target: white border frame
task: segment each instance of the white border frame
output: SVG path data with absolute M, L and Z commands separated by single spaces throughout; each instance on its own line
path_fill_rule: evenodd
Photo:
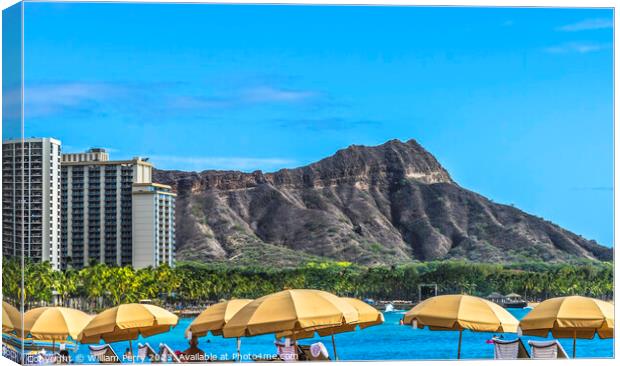
M 613 8 L 614 12 L 619 2 L 614 0 L 490 0 L 424 0 L 420 1 L 402 0 L 308 0 L 289 0 L 285 1 L 265 0 L 226 0 L 212 1 L 190 0 L 179 1 L 167 0 L 109 0 L 105 1 L 89 0 L 62 0 L 57 2 L 94 2 L 121 3 L 125 2 L 140 3 L 176 3 L 199 4 L 267 4 L 300 5 L 308 4 L 319 5 L 343 5 L 402 6 L 459 6 L 482 7 L 564 7 L 587 8 Z M 616 228 L 620 225 L 620 220 L 615 213 L 620 206 L 620 199 L 616 193 L 615 188 L 619 186 L 620 176 L 617 169 L 620 153 L 615 147 L 615 142 L 619 140 L 620 134 L 619 129 L 615 129 L 619 114 L 615 107 L 620 101 L 616 89 L 619 80 L 616 70 L 617 51 L 616 42 L 616 33 L 620 22 L 614 14 L 614 245 L 619 242 L 619 234 Z M 366 365 L 380 365 L 386 363 L 390 365 L 406 365 L 413 366 L 428 363 L 439 366 L 459 364 L 464 365 L 477 365 L 484 364 L 501 366 L 506 365 L 518 365 L 524 362 L 516 360 L 510 361 L 488 360 L 436 361 L 423 360 L 419 361 L 373 361 L 339 362 L 342 366 L 357 366 L 362 362 Z M 615 359 L 573 359 L 566 361 L 574 365 L 587 365 L 594 360 L 599 365 L 609 365 L 616 364 Z M 0 0 L 0 11 L 21 1 L 19 0 Z M 530 365 L 548 365 L 551 361 L 531 360 L 526 362 Z M 614 341 L 614 357 L 620 356 L 620 341 Z M 618 270 L 616 253 L 614 249 L 615 270 L 614 275 L 614 283 Z M 2 55 L 1 38 L 2 22 L 0 18 L 0 61 Z M 26 0 L 23 2 L 55 2 L 43 0 Z M 0 124 L 2 120 L 2 111 L 0 107 Z M 7 360 L 1 359 L 0 364 L 4 364 Z M 2 99 L 2 92 L 0 88 L 0 102 Z M 0 86 L 2 80 L 0 75 Z

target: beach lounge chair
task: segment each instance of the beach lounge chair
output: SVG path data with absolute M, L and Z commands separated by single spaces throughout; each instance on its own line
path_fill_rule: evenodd
M 99 363 L 122 363 L 119 357 L 111 347 L 108 343 L 103 345 L 89 345 L 89 349 L 92 356 L 96 357 Z
M 38 357 L 37 357 L 32 358 L 37 360 L 34 362 L 40 364 L 45 365 L 52 365 L 57 363 L 57 359 L 56 354 L 42 350 L 38 353 Z
M 506 340 L 495 338 L 492 339 L 494 346 L 494 359 L 529 359 L 530 356 L 521 339 L 519 338 L 512 340 Z
M 59 364 L 68 364 L 72 363 L 72 361 L 69 353 L 67 349 L 67 345 L 64 343 L 60 343 L 59 347 L 59 351 L 56 355 L 56 363 Z
M 166 363 L 170 362 L 175 363 L 180 363 L 181 361 L 177 355 L 175 353 L 167 344 L 163 343 L 161 343 L 159 347 L 160 348 L 159 355 L 159 360 L 162 362 Z
M 42 358 L 40 352 L 35 350 L 31 350 L 24 354 L 24 365 L 34 365 L 41 364 L 42 362 Z
M 69 354 L 67 353 L 58 353 L 56 357 L 56 363 L 59 364 L 68 364 L 73 363 L 71 358 Z
M 568 357 L 565 351 L 561 345 L 556 339 L 551 341 L 528 341 L 531 348 L 531 358 L 536 359 L 567 359 Z
M 300 360 L 309 361 L 327 361 L 331 360 L 328 352 L 326 348 L 322 342 L 318 342 L 311 345 L 298 345 L 299 352 L 299 356 Z
M 296 343 L 291 343 L 291 340 L 288 338 L 286 338 L 284 343 L 275 342 L 276 347 L 278 356 L 281 360 L 286 362 L 299 360 L 298 347 Z
M 284 344 L 277 341 L 273 343 L 276 345 L 277 354 L 269 357 L 263 356 L 251 356 L 252 360 L 257 362 L 286 361 L 296 361 L 301 359 L 301 350 L 298 354 L 298 348 L 293 342 L 292 344 L 290 338 L 286 338 Z
M 16 348 L 8 344 L 3 342 L 2 345 L 2 356 L 8 359 L 17 363 L 21 363 L 21 356 L 20 352 L 18 352 Z
M 138 359 L 142 361 L 142 362 L 148 359 L 152 362 L 154 362 L 158 361 L 159 356 L 149 344 L 149 343 L 144 344 L 138 343 Z
M 69 364 L 70 362 L 69 358 L 67 357 L 62 356 L 60 353 L 54 353 L 53 357 L 51 360 L 52 363 L 61 365 L 64 364 Z

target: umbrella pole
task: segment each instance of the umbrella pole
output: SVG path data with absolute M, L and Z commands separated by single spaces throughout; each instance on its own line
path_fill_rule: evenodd
M 461 357 L 461 353 L 462 335 L 462 329 L 459 329 L 459 337 L 458 346 L 457 359 L 460 359 Z
M 296 335 L 294 329 L 292 335 L 292 340 L 295 351 L 296 358 L 295 361 L 299 361 L 299 352 L 297 344 L 297 340 Z
M 135 362 L 134 360 L 133 353 L 132 342 L 130 338 L 129 343 L 129 353 L 131 358 L 131 362 L 133 363 Z
M 334 354 L 335 361 L 336 360 L 338 360 L 337 352 L 336 347 L 334 334 L 332 333 L 331 335 L 333 348 Z
M 237 348 L 238 362 L 241 362 L 241 354 L 240 350 L 241 342 L 239 337 L 237 337 Z
M 576 330 L 574 330 L 573 335 L 573 359 L 576 358 Z

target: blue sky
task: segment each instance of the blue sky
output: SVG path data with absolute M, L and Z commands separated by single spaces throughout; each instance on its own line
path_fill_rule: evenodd
M 414 138 L 437 157 L 459 184 L 501 203 L 509 203 L 608 246 L 613 243 L 613 155 L 612 10 L 558 9 L 271 6 L 176 5 L 26 3 L 25 15 L 26 135 L 59 137 L 66 151 L 79 151 L 95 145 L 110 148 L 113 157 L 150 156 L 159 168 L 191 170 L 228 169 L 271 171 L 311 163 L 351 144 L 377 145 L 394 138 L 405 140 Z

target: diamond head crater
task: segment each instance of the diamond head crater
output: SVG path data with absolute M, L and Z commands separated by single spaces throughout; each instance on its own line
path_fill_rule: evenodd
M 432 154 L 415 141 L 390 140 L 379 146 L 350 146 L 309 165 L 292 169 L 282 169 L 273 173 L 208 170 L 200 172 L 155 170 L 155 180 L 172 186 L 177 193 L 177 261 L 224 262 L 229 264 L 295 266 L 310 261 L 332 260 L 350 262 L 366 266 L 402 264 L 415 261 L 464 260 L 475 262 L 504 263 L 539 261 L 559 263 L 582 259 L 612 261 L 612 250 L 546 220 L 509 205 L 497 203 L 458 184 Z

